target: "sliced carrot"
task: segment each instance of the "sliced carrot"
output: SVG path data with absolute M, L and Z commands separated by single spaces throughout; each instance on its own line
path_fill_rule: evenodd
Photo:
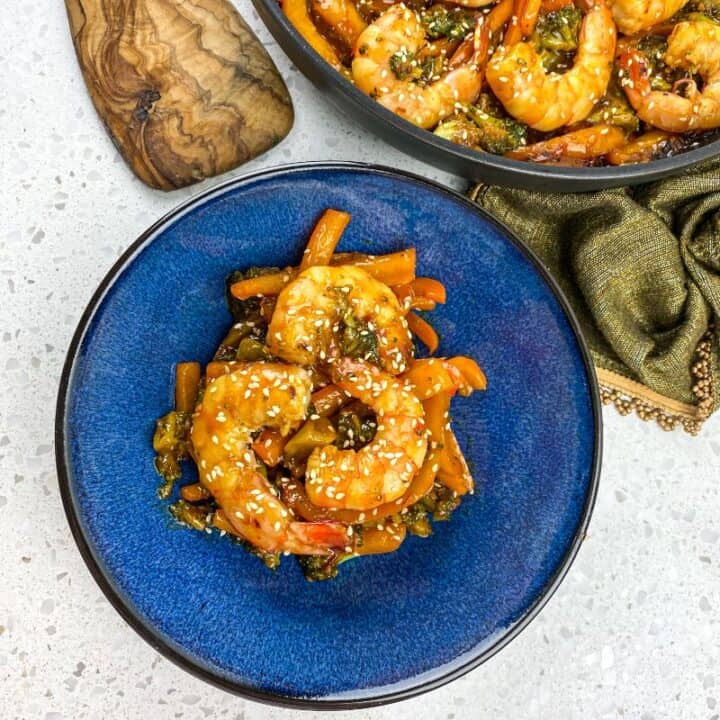
M 184 486 L 180 488 L 180 494 L 182 498 L 188 502 L 198 502 L 209 499 L 211 495 L 207 489 L 199 483 L 192 483 Z
M 207 379 L 215 379 L 219 376 L 232 373 L 239 363 L 236 361 L 211 361 L 206 367 L 205 375 Z
M 412 309 L 426 311 L 435 309 L 436 303 L 434 300 L 424 297 L 416 295 L 413 285 L 415 281 L 413 282 L 392 287 L 393 292 L 396 296 L 402 307 L 407 311 Z
M 433 327 L 426 321 L 415 313 L 412 312 L 407 315 L 408 326 L 410 330 L 419 340 L 425 344 L 431 354 L 435 352 L 439 345 L 439 338 Z
M 407 531 L 405 524 L 399 523 L 387 523 L 381 527 L 369 528 L 363 530 L 361 538 L 355 546 L 354 550 L 354 554 L 359 556 L 390 553 L 396 551 L 405 539 Z
M 574 0 L 542 0 L 540 11 L 543 14 L 545 14 L 559 10 L 567 6 L 574 4 Z
M 341 237 L 351 218 L 349 213 L 327 208 L 317 223 L 311 235 L 304 253 L 300 266 L 301 271 L 313 266 L 329 264 L 335 249 Z
M 318 30 L 315 26 L 310 16 L 306 0 L 282 0 L 281 4 L 283 11 L 295 28 L 322 58 L 337 70 L 341 70 L 343 66 L 334 48 Z
M 415 278 L 416 262 L 416 252 L 414 248 L 408 248 L 401 251 L 384 255 L 367 255 L 356 253 L 336 253 L 331 260 L 331 265 L 342 265 L 347 264 L 362 268 L 378 281 L 390 286 L 394 286 L 409 283 Z
M 444 304 L 446 301 L 446 289 L 442 282 L 435 279 L 427 277 L 417 277 L 411 284 L 412 289 L 415 296 L 425 298 L 439 304 Z
M 516 0 L 513 10 L 513 16 L 504 36 L 504 45 L 509 46 L 519 43 L 524 38 L 528 37 L 533 31 L 536 25 L 541 5 L 541 0 Z
M 368 255 L 356 253 L 338 253 L 333 255 L 329 264 L 334 266 L 343 265 L 351 265 L 362 268 L 377 280 L 391 286 L 409 283 L 415 278 L 416 254 L 414 247 L 401 251 L 384 255 Z M 286 268 L 284 271 L 241 280 L 233 284 L 230 289 L 231 293 L 235 298 L 243 300 L 253 297 L 268 297 L 277 296 L 297 272 L 294 268 Z
M 456 356 L 446 361 L 460 372 L 472 389 L 477 390 L 485 390 L 487 387 L 487 379 L 485 374 L 476 361 L 471 358 L 464 356 Z
M 264 429 L 253 443 L 252 447 L 256 455 L 269 467 L 275 467 L 281 461 L 286 440 L 277 430 L 268 429 Z
M 231 294 L 236 298 L 240 300 L 245 300 L 254 297 L 276 296 L 281 292 L 283 288 L 290 280 L 292 276 L 289 268 L 285 271 L 276 273 L 271 273 L 241 280 L 233 284 L 230 289 Z
M 445 447 L 445 431 L 449 422 L 449 412 L 451 397 L 450 393 L 441 393 L 424 400 L 422 403 L 425 413 L 425 417 L 426 425 L 429 431 L 432 442 L 441 450 Z
M 179 412 L 193 412 L 197 398 L 201 372 L 200 364 L 196 362 L 182 362 L 177 364 L 176 369 L 175 392 L 175 409 Z
M 444 434 L 444 450 L 439 456 L 438 480 L 453 490 L 459 495 L 465 494 L 473 489 L 473 480 L 466 462 L 455 435 L 451 429 L 447 427 Z
M 325 2 L 321 0 L 311 0 L 312 10 L 326 25 L 333 29 L 334 34 L 351 50 L 354 46 L 358 37 L 366 28 L 367 24 L 357 9 L 353 0 L 338 0 L 334 2 Z
M 337 386 L 330 384 L 314 392 L 311 397 L 311 402 L 317 414 L 327 417 L 333 414 L 343 406 L 348 400 L 350 396 L 343 390 Z
M 455 380 L 446 368 L 443 360 L 434 358 L 414 360 L 401 378 L 411 385 L 413 393 L 422 401 L 440 393 L 446 393 L 453 394 L 457 389 Z
M 487 17 L 487 23 L 491 32 L 496 32 L 502 28 L 510 19 L 513 13 L 514 0 L 501 0 L 490 12 Z

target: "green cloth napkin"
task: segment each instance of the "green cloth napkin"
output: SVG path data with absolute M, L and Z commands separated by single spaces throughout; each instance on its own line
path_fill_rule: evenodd
M 534 250 L 558 282 L 577 315 L 596 365 L 604 402 L 613 402 L 623 414 L 634 410 L 645 419 L 655 418 L 666 430 L 680 425 L 694 434 L 717 406 L 718 339 L 712 323 L 720 316 L 720 160 L 715 160 L 677 177 L 635 187 L 579 194 L 545 193 L 480 185 L 471 190 L 471 198 L 510 228 Z

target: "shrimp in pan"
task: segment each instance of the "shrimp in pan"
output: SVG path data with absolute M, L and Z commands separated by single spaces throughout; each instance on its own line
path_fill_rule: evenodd
M 536 130 L 550 131 L 585 120 L 597 102 L 606 92 L 611 76 L 616 44 L 616 28 L 610 11 L 601 1 L 587 12 L 582 22 L 576 57 L 572 68 L 563 74 L 546 73 L 539 54 L 529 41 L 501 46 L 490 59 L 486 72 L 488 85 L 510 115 Z
M 342 358 L 332 365 L 333 380 L 339 387 L 371 408 L 377 414 L 378 426 L 374 439 L 359 451 L 338 449 L 334 446 L 316 448 L 308 459 L 306 474 L 306 491 L 312 503 L 319 507 L 368 510 L 401 497 L 422 465 L 427 451 L 428 441 L 422 403 L 402 382 L 365 361 Z
M 697 130 L 707 130 L 720 127 L 720 26 L 704 20 L 681 22 L 675 26 L 669 38 L 664 60 L 667 65 L 673 68 L 680 68 L 702 76 L 704 86 L 700 91 L 691 78 L 678 81 L 675 89 L 684 91 L 682 95 L 675 92 L 653 91 L 650 84 L 649 71 L 646 58 L 637 50 L 629 50 L 621 56 L 619 63 L 623 71 L 622 85 L 629 102 L 643 121 L 656 128 L 673 133 L 680 133 Z
M 413 349 L 404 311 L 391 289 L 371 276 L 362 268 L 350 266 L 313 266 L 304 271 L 284 288 L 278 297 L 268 330 L 267 340 L 271 353 L 287 362 L 305 365 L 328 361 L 342 355 L 342 338 L 348 323 L 360 326 L 360 333 L 372 334 L 379 363 L 388 373 L 399 374 L 405 370 Z
M 469 61 L 451 69 L 443 76 L 423 85 L 397 77 L 392 62 L 398 57 L 412 58 L 425 44 L 425 32 L 416 12 L 401 4 L 389 8 L 361 33 L 356 42 L 352 70 L 353 81 L 362 91 L 373 97 L 382 105 L 419 127 L 432 128 L 441 120 L 454 112 L 458 103 L 471 103 L 476 100 L 482 88 L 484 59 L 488 49 L 489 31 L 480 21 L 476 29 L 473 53 Z
M 350 539 L 345 526 L 337 522 L 303 522 L 295 520 L 279 498 L 277 492 L 258 470 L 258 462 L 251 448 L 252 434 L 262 428 L 274 428 L 285 434 L 305 419 L 313 386 L 310 374 L 302 368 L 271 363 L 251 362 L 242 365 L 232 373 L 219 377 L 210 383 L 193 416 L 191 438 L 201 482 L 212 495 L 237 533 L 253 545 L 268 552 L 286 552 L 309 555 L 325 555 L 348 546 Z

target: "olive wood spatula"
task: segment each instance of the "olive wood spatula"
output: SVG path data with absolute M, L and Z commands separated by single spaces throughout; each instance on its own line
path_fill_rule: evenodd
M 266 151 L 285 137 L 294 123 L 290 95 L 271 58 L 229 0 L 65 0 L 77 56 L 92 102 L 124 159 L 141 180 L 154 188 L 172 190 L 227 171 Z

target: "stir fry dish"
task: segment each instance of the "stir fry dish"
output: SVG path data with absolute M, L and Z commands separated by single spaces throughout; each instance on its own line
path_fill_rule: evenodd
M 472 149 L 540 163 L 576 166 L 618 165 L 644 162 L 676 154 L 716 139 L 720 120 L 720 0 L 405 0 L 280 0 L 283 11 L 299 32 L 322 57 L 362 91 L 402 118 L 443 138 Z
M 448 520 L 464 495 L 473 492 L 473 479 L 450 423 L 450 400 L 486 388 L 485 374 L 469 356 L 416 358 L 415 341 L 421 342 L 431 357 L 438 349 L 439 338 L 431 324 L 419 314 L 446 302 L 446 288 L 436 279 L 416 276 L 415 248 L 378 256 L 334 252 L 351 216 L 329 208 L 317 222 L 298 267 L 255 267 L 231 273 L 227 279 L 227 300 L 234 322 L 204 370 L 198 362 L 179 362 L 176 367 L 174 409 L 157 420 L 154 438 L 155 466 L 163 481 L 158 494 L 170 499 L 183 473 L 182 461 L 190 459 L 196 464 L 199 481 L 183 485 L 170 509 L 175 518 L 191 528 L 210 533 L 217 529 L 276 569 L 282 555 L 296 555 L 308 581 L 336 577 L 340 563 L 357 556 L 396 552 L 408 533 L 424 537 L 431 533 L 430 520 Z

